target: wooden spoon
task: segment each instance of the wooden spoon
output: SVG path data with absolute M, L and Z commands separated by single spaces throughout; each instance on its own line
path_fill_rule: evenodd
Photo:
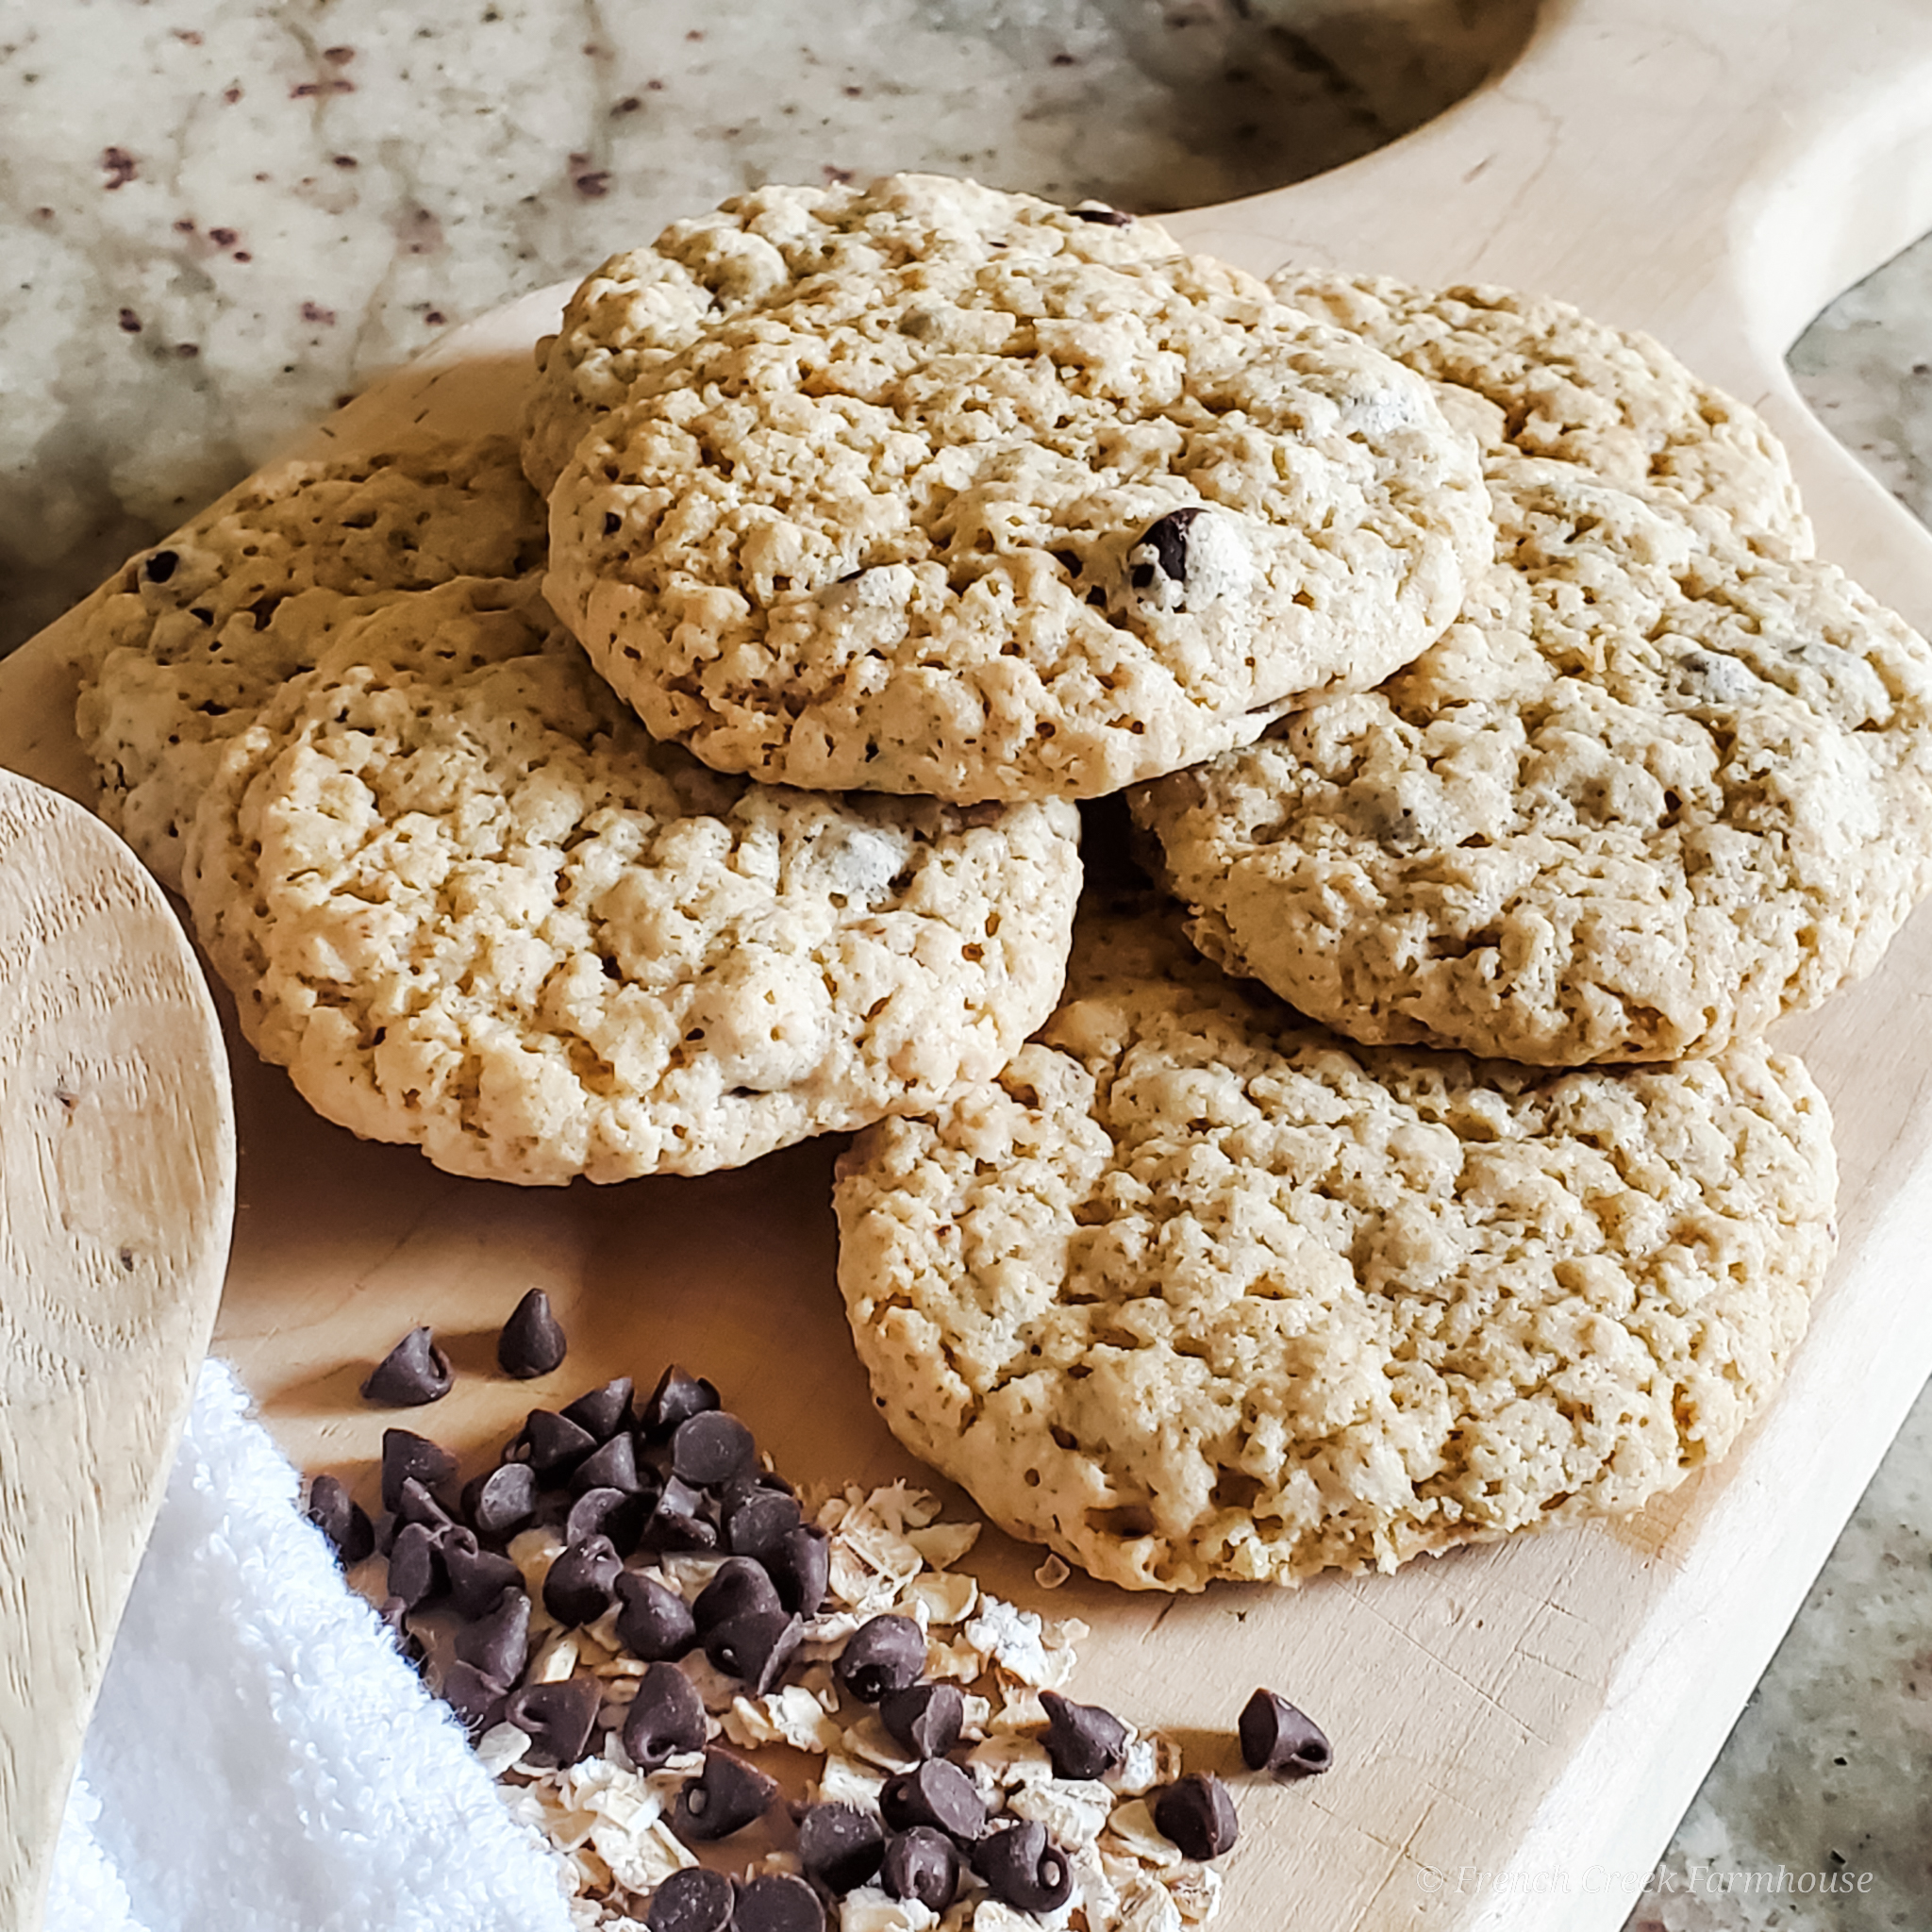
M 92 817 L 52 791 L 0 771 L 0 1924 L 25 1932 L 40 1924 L 64 1803 L 116 1626 L 156 1514 L 210 1331 L 225 1274 L 234 1205 L 234 1135 L 225 1049 L 201 972 L 161 892 L 125 846 Z

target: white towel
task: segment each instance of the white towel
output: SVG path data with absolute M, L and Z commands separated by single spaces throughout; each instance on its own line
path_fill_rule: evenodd
M 299 1511 L 299 1477 L 247 1412 L 247 1397 L 225 1364 L 206 1363 L 172 1478 L 110 1657 L 56 1852 L 47 1932 L 570 1932 L 557 1863 L 508 1817 L 457 1724 L 425 1691 L 368 1606 L 347 1590 L 325 1541 Z

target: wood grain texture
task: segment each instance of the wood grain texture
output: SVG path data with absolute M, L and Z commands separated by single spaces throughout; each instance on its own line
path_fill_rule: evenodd
M 1786 1391 L 1726 1464 L 1631 1520 L 1420 1561 L 1391 1578 L 1319 1580 L 1295 1594 L 1225 1588 L 1191 1600 L 1138 1598 L 1076 1580 L 1050 1598 L 1030 1580 L 1034 1556 L 991 1538 L 979 1566 L 998 1589 L 1088 1619 L 1085 1690 L 1181 1733 L 1203 1761 L 1234 1769 L 1227 1726 L 1256 1682 L 1271 1682 L 1315 1712 L 1337 1741 L 1337 1769 L 1311 1786 L 1242 1789 L 1243 1846 L 1231 1863 L 1225 1924 L 1240 1932 L 1307 1924 L 1338 1932 L 1611 1932 L 1676 1821 L 1932 1363 L 1932 918 L 1918 918 L 1874 978 L 1779 1034 L 1811 1059 L 1838 1112 L 1843 1250 Z M 1932 542 L 1803 410 L 1783 371 L 1782 349 L 1822 302 L 1932 223 L 1932 9 L 1910 0 L 1574 0 L 1549 7 L 1518 66 L 1437 123 L 1329 177 L 1174 221 L 1184 237 L 1265 273 L 1293 258 L 1440 280 L 1489 278 L 1564 294 L 1609 321 L 1647 328 L 1769 414 L 1789 442 L 1824 547 L 1924 626 L 1932 625 Z M 875 1419 L 841 1326 L 827 1195 L 831 1149 L 808 1145 L 734 1175 L 528 1192 L 437 1174 L 408 1150 L 361 1144 L 309 1116 L 280 1074 L 248 1063 L 237 1076 L 243 1155 L 236 1249 L 218 1334 L 295 1459 L 371 1478 L 385 1417 L 356 1400 L 365 1367 L 414 1322 L 435 1324 L 460 1374 L 446 1403 L 402 1419 L 481 1456 L 537 1404 L 677 1357 L 713 1375 L 799 1478 L 870 1481 L 911 1468 Z M 355 448 L 410 422 L 451 430 L 507 425 L 533 336 L 552 325 L 566 291 L 543 291 L 496 312 L 313 432 L 309 447 Z M 75 627 L 63 624 L 0 669 L 0 758 L 85 798 L 90 781 L 70 732 Z M 548 1289 L 575 1342 L 561 1372 L 528 1385 L 493 1374 L 493 1329 L 529 1285 Z
M 62 1807 L 112 1638 L 159 1501 L 220 1296 L 233 1208 L 234 1146 L 225 1049 L 199 968 L 161 893 L 123 843 L 87 813 L 44 789 L 0 773 L 0 1925 L 27 1928 L 39 1923 Z

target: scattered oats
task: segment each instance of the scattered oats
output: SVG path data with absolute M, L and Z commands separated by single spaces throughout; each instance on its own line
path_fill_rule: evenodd
M 1035 1581 L 1047 1590 L 1058 1589 L 1066 1583 L 1072 1573 L 1069 1565 L 1056 1553 L 1050 1552 L 1034 1573 Z
M 964 1524 L 936 1524 L 931 1526 L 907 1531 L 906 1540 L 920 1551 L 925 1562 L 936 1571 L 947 1571 L 974 1548 L 981 1535 L 982 1524 L 975 1522 Z
M 1040 1694 L 1026 1684 L 1005 1684 L 1000 1687 L 1001 1700 L 995 1729 L 1017 1731 L 1047 1724 L 1047 1715 Z
M 887 1779 L 859 1761 L 839 1752 L 828 1754 L 817 1783 L 816 1801 L 823 1803 L 844 1803 L 862 1809 L 876 1809 Z
M 916 1900 L 893 1900 L 882 1890 L 869 1885 L 860 1887 L 846 1894 L 839 1906 L 837 1924 L 840 1932 L 930 1932 L 941 1923 L 936 1914 Z
M 1053 1776 L 1052 1761 L 1042 1744 L 1033 1738 L 1008 1733 L 995 1733 L 968 1753 L 963 1762 L 983 1797 L 991 1805 L 997 1804 L 1000 1794 L 1027 1783 L 1044 1782 Z
M 812 1662 L 835 1657 L 850 1636 L 867 1621 L 867 1616 L 850 1610 L 822 1613 L 803 1623 L 800 1653 Z
M 507 1554 L 519 1569 L 535 1612 L 541 1610 L 542 1586 L 552 1565 L 564 1549 L 565 1541 L 554 1529 L 535 1527 L 522 1531 L 509 1541 Z
M 955 1679 L 968 1683 L 981 1676 L 986 1667 L 986 1659 L 963 1635 L 952 1643 L 930 1642 L 928 1651 L 927 1675 L 936 1679 Z
M 989 1593 L 982 1593 L 978 1613 L 964 1626 L 964 1639 L 1005 1672 L 1036 1688 L 1051 1688 L 1055 1680 L 1046 1644 L 1042 1640 L 1043 1621 L 1037 1612 L 1023 1609 Z
M 1016 1816 L 1041 1823 L 1065 1850 L 1093 1843 L 1107 1824 L 1114 1803 L 1113 1793 L 1100 1782 L 1050 1778 L 1043 1781 L 1031 1781 L 1014 1789 L 1008 1797 L 1008 1809 Z
M 1117 1908 L 1119 1932 L 1182 1932 L 1182 1915 L 1175 1901 L 1160 1884 L 1148 1877 L 1139 1877 L 1122 1891 Z
M 496 1779 L 522 1762 L 531 1745 L 529 1735 L 514 1724 L 501 1723 L 485 1732 L 475 1743 L 475 1754 L 489 1775 Z
M 1036 1914 L 1018 1910 L 991 1896 L 980 1898 L 969 1923 L 975 1932 L 1041 1932 L 1041 1927 L 1064 1924 L 1068 1912 L 1066 1906 L 1054 1914 Z
M 574 1847 L 569 1853 L 567 1861 L 576 1876 L 578 1892 L 608 1892 L 612 1887 L 614 1876 L 609 1867 L 596 1851 L 586 1842 Z
M 961 1736 L 969 1740 L 977 1740 L 984 1738 L 991 1721 L 991 1704 L 987 1697 L 969 1691 L 962 1698 Z
M 1074 1883 L 1074 1895 L 1080 1903 L 1090 1932 L 1111 1932 L 1116 1924 L 1118 1893 L 1096 1845 L 1091 1842 L 1068 1847 L 1069 1865 Z
M 1132 1735 L 1126 1744 L 1123 1762 L 1104 1774 L 1104 1782 L 1116 1793 L 1123 1796 L 1140 1796 L 1166 1780 L 1160 1774 L 1159 1755 L 1160 1734 Z
M 917 1753 L 909 1753 L 888 1732 L 877 1713 L 868 1709 L 847 1727 L 843 1734 L 842 1749 L 869 1763 L 895 1773 L 914 1770 L 921 1760 Z
M 651 1668 L 645 1661 L 626 1653 L 619 1653 L 592 1666 L 594 1674 L 607 1679 L 625 1679 L 641 1677 Z M 613 1687 L 612 1695 L 620 1694 L 617 1687 Z M 628 1694 L 635 1695 L 634 1684 Z
M 761 1700 L 738 1696 L 723 1719 L 723 1732 L 733 1743 L 747 1749 L 780 1741 L 799 1750 L 825 1755 L 841 1748 L 841 1729 L 817 1697 L 801 1685 L 787 1686 Z
M 1132 1798 L 1116 1806 L 1109 1819 L 1102 1841 L 1103 1852 L 1117 1850 L 1142 1863 L 1162 1867 L 1175 1865 L 1182 1857 L 1178 1848 L 1156 1828 L 1150 1808 L 1142 1798 Z
M 1224 1880 L 1221 1874 L 1210 1866 L 1186 1859 L 1164 1874 L 1162 1882 L 1174 1900 L 1184 1921 L 1192 1925 L 1206 1924 L 1218 1910 Z
M 707 1712 L 714 1716 L 729 1709 L 740 1694 L 740 1681 L 718 1670 L 699 1651 L 693 1651 L 679 1661 L 678 1667 L 696 1689 Z
M 574 1674 L 580 1653 L 580 1647 L 574 1633 L 558 1631 L 546 1638 L 530 1661 L 523 1681 L 532 1685 L 563 1682 Z
M 959 1624 L 971 1615 L 979 1597 L 976 1580 L 965 1574 L 933 1572 L 917 1576 L 905 1591 L 901 1604 L 920 1617 L 924 1627 Z

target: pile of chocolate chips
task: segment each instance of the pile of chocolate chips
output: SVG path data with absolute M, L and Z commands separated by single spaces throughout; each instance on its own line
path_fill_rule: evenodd
M 705 1705 L 677 1660 L 695 1649 L 755 1697 L 777 1687 L 828 1591 L 829 1537 L 806 1520 L 792 1487 L 762 1466 L 751 1430 L 722 1407 L 714 1385 L 673 1364 L 639 1407 L 630 1377 L 615 1378 L 556 1411 L 533 1408 L 494 1468 L 458 1488 L 458 1460 L 431 1441 L 401 1427 L 384 1431 L 379 1525 L 328 1475 L 313 1479 L 308 1511 L 350 1565 L 380 1550 L 388 1559 L 385 1619 L 419 1668 L 425 1652 L 407 1623 L 417 1610 L 449 1610 L 459 1622 L 439 1692 L 475 1734 L 508 1721 L 532 1739 L 532 1751 L 563 1767 L 592 1754 L 602 1690 L 593 1677 L 525 1685 L 532 1607 L 507 1542 L 532 1525 L 558 1529 L 565 1544 L 541 1584 L 543 1608 L 562 1626 L 588 1625 L 616 1608 L 615 1636 L 647 1668 L 621 1724 L 622 1745 L 640 1772 L 657 1771 L 679 1754 L 704 1754 L 668 1814 L 673 1830 L 689 1845 L 726 1839 L 766 1815 L 778 1785 L 744 1757 L 708 1742 Z M 992 1816 L 970 1774 L 949 1756 L 960 1742 L 965 1701 L 957 1684 L 925 1681 L 926 1637 L 913 1619 L 887 1612 L 854 1631 L 831 1668 L 845 1694 L 875 1708 L 886 1730 L 919 1764 L 885 1784 L 877 1815 L 836 1802 L 797 1807 L 797 1854 L 806 1880 L 772 1873 L 741 1884 L 701 1868 L 676 1874 L 654 1892 L 645 1922 L 651 1932 L 824 1932 L 824 1904 L 868 1883 L 941 1914 L 953 1902 L 967 1866 L 1003 1904 L 1028 1913 L 1053 1913 L 1072 1893 L 1071 1861 L 1040 1823 Z M 1112 1713 L 1045 1691 L 1043 1745 L 1059 1778 L 1095 1779 L 1124 1762 L 1129 1732 Z M 1237 1822 L 1228 1790 L 1212 1774 L 1192 1774 L 1161 1790 L 1151 1805 L 1157 1827 L 1191 1859 L 1218 1858 L 1236 1842 Z M 1243 1757 L 1253 1768 L 1301 1776 L 1327 1768 L 1326 1739 L 1275 1693 L 1258 1690 L 1240 1721 Z M 426 1329 L 411 1330 L 364 1388 L 371 1399 L 424 1403 L 448 1389 L 448 1372 Z M 508 1374 L 544 1374 L 563 1358 L 563 1336 L 536 1291 L 507 1324 L 498 1355 Z M 634 1554 L 723 1557 L 692 1602 L 625 1563 Z

